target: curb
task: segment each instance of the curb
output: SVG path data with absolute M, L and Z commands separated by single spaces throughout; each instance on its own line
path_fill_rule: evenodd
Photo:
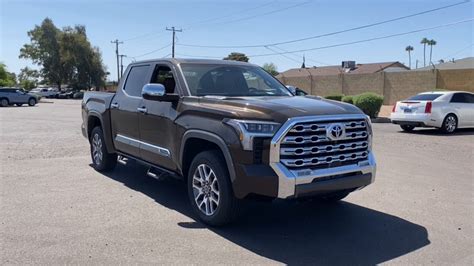
M 378 118 L 373 118 L 371 119 L 372 123 L 391 123 L 391 120 L 387 117 L 376 117 Z

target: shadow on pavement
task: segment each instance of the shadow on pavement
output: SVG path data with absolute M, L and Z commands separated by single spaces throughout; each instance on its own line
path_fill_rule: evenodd
M 474 135 L 474 128 L 466 128 L 458 129 L 452 134 L 448 134 L 444 133 L 438 129 L 432 128 L 414 128 L 416 129 L 411 132 L 405 132 L 401 130 L 399 131 L 406 134 L 426 135 L 441 136 L 449 136 L 447 137 L 455 136 Z
M 287 264 L 376 264 L 384 262 L 414 251 L 430 244 L 426 228 L 395 216 L 380 212 L 347 202 L 342 202 L 338 204 L 328 205 L 312 202 L 278 201 L 273 203 L 267 203 L 257 202 L 249 204 L 245 212 L 234 224 L 221 228 L 208 228 L 213 232 L 234 243 L 248 250 L 266 258 Z M 122 183 L 126 186 L 142 193 L 153 199 L 159 204 L 197 220 L 191 209 L 187 196 L 184 182 L 170 178 L 163 181 L 157 181 L 145 175 L 146 168 L 130 161 L 127 166 L 118 165 L 114 172 L 107 174 L 108 177 Z M 199 222 L 180 222 L 179 226 L 192 230 L 207 227 Z

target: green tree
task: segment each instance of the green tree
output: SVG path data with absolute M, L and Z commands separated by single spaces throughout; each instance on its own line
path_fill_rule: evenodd
M 426 66 L 426 46 L 429 42 L 429 41 L 426 37 L 424 38 L 419 42 L 422 44 L 423 44 L 423 52 L 424 66 Z
M 405 50 L 406 51 L 408 52 L 409 58 L 409 67 L 411 70 L 411 51 L 415 50 L 414 49 L 412 45 L 411 47 L 410 45 L 406 47 Z
M 33 63 L 42 67 L 41 72 L 42 77 L 60 88 L 62 83 L 67 79 L 60 52 L 59 36 L 62 32 L 56 27 L 51 19 L 47 18 L 43 20 L 40 26 L 36 25 L 34 29 L 28 32 L 28 36 L 30 37 L 30 43 L 23 46 L 20 50 L 20 58 L 32 59 Z
M 7 68 L 5 64 L 1 63 L 0 64 L 0 87 L 8 87 L 15 86 L 16 82 L 16 77 L 14 73 L 11 73 L 7 71 Z
M 275 64 L 273 63 L 266 63 L 263 65 L 263 69 L 265 70 L 269 73 L 274 76 L 278 75 L 280 73 L 277 70 L 277 68 Z
M 66 27 L 61 30 L 54 25 L 51 19 L 46 18 L 41 25 L 28 32 L 30 39 L 30 43 L 23 46 L 20 51 L 20 58 L 27 58 L 32 60 L 36 64 L 42 67 L 40 74 L 46 80 L 57 85 L 60 89 L 61 84 L 68 84 L 77 89 L 84 89 L 93 86 L 101 87 L 105 82 L 105 67 L 102 62 L 102 57 L 98 48 L 92 46 L 87 37 L 85 26 L 77 25 L 74 27 Z
M 222 59 L 225 60 L 230 60 L 237 61 L 248 62 L 249 60 L 249 59 L 244 53 L 232 52 L 226 57 Z
M 40 76 L 38 71 L 34 69 L 28 68 L 30 67 L 26 67 L 21 69 L 19 74 L 18 76 L 18 80 L 21 87 L 27 90 L 31 90 L 31 89 L 36 87 L 38 83 L 39 76 Z
M 430 58 L 429 62 L 432 63 L 432 54 L 433 46 L 437 44 L 437 42 L 433 39 L 432 39 L 428 41 L 427 45 L 431 46 L 430 47 Z

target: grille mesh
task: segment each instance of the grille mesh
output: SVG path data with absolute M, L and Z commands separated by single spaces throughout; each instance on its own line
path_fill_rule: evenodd
M 366 119 L 359 119 L 310 122 L 298 123 L 293 126 L 283 138 L 280 144 L 280 162 L 290 169 L 321 169 L 335 167 L 344 165 L 355 164 L 361 161 L 367 160 L 368 154 L 369 139 Z M 326 130 L 334 123 L 341 124 L 345 127 L 345 137 L 338 140 L 333 140 L 327 137 Z

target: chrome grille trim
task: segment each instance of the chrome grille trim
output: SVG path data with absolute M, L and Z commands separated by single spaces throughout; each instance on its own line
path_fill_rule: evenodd
M 347 151 L 353 150 L 361 148 L 366 148 L 368 145 L 368 141 L 362 141 L 358 142 L 354 142 L 338 144 L 331 145 L 313 146 L 308 147 L 282 148 L 280 154 L 283 155 L 308 155 L 326 153 L 336 152 Z M 340 147 L 344 146 L 344 148 Z M 326 149 L 330 148 L 330 150 Z
M 281 144 L 301 144 L 314 143 L 327 142 L 332 141 L 323 134 L 318 134 L 320 135 L 298 136 L 288 136 L 284 138 Z M 352 140 L 366 138 L 368 133 L 366 131 L 363 131 L 359 132 L 348 132 L 346 138 L 340 140 Z
M 332 155 L 317 157 L 313 157 L 301 159 L 282 159 L 281 161 L 285 166 L 290 167 L 303 167 L 314 166 L 324 164 L 328 164 L 336 162 L 341 162 L 353 160 L 363 159 L 367 158 L 368 154 L 367 150 L 362 152 L 352 153 L 348 153 Z M 345 158 L 341 158 L 342 155 Z
M 314 132 L 323 131 L 325 132 L 327 128 L 332 123 L 314 123 L 310 124 L 298 125 L 292 128 L 289 132 L 295 133 Z M 365 121 L 355 121 L 353 122 L 349 122 L 343 123 L 346 129 L 363 129 L 367 126 Z

